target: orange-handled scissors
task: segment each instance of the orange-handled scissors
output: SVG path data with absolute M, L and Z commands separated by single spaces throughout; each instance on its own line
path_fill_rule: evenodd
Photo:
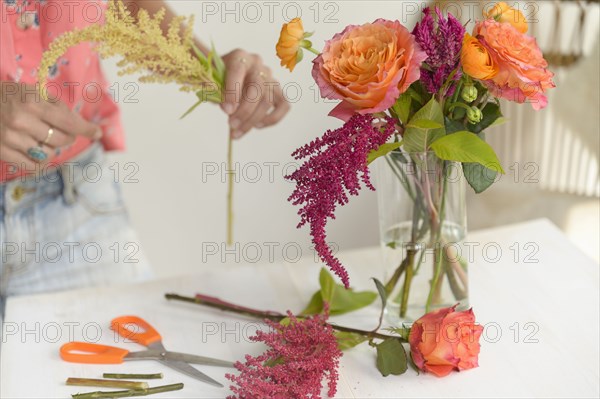
M 155 360 L 182 373 L 215 386 L 224 387 L 220 383 L 191 366 L 189 363 L 225 367 L 234 367 L 232 362 L 201 356 L 167 351 L 162 343 L 162 337 L 151 325 L 141 318 L 134 316 L 122 316 L 111 321 L 111 328 L 124 338 L 148 347 L 149 350 L 133 352 L 120 348 L 98 344 L 82 342 L 69 342 L 60 348 L 61 359 L 70 362 L 92 364 L 118 364 L 130 360 Z

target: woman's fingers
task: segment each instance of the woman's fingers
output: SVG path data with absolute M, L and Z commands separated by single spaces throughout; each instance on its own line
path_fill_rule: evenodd
M 289 110 L 289 103 L 285 100 L 279 83 L 271 77 L 270 71 L 262 62 L 259 56 L 240 50 L 235 50 L 223 57 L 227 70 L 225 86 L 225 98 L 222 108 L 230 117 L 229 121 L 233 137 L 237 139 L 254 127 L 267 127 L 279 122 Z
M 0 145 L 0 159 L 10 164 L 16 165 L 19 169 L 24 170 L 30 171 L 37 170 L 39 162 L 36 162 L 25 153 L 9 145 Z
M 252 69 L 246 77 L 244 91 L 243 89 L 244 100 L 240 106 L 239 111 L 232 115 L 232 120 L 239 121 L 239 126 L 234 129 L 234 137 L 239 137 L 247 132 L 258 123 L 262 121 L 272 107 L 273 99 L 273 94 L 266 91 L 271 90 L 266 83 L 266 74 L 262 71 L 258 69 Z
M 33 137 L 27 134 L 21 134 L 17 132 L 13 131 L 9 131 L 5 136 L 3 140 L 3 146 L 9 147 L 19 152 L 33 161 L 39 164 L 39 160 L 33 159 L 29 154 L 29 150 L 33 148 L 41 148 L 46 154 L 50 159 L 55 153 L 55 149 L 47 145 Z
M 278 84 L 274 89 L 273 97 L 274 101 L 273 105 L 274 107 L 268 115 L 267 115 L 260 121 L 255 124 L 256 127 L 261 128 L 271 126 L 277 123 L 286 115 L 290 108 L 289 102 L 285 98 Z
M 75 140 L 75 136 L 67 134 L 60 130 L 56 127 L 52 127 L 40 120 L 31 119 L 27 126 L 22 127 L 22 130 L 27 133 L 39 143 L 43 143 L 52 148 L 64 147 L 72 144 Z
M 224 62 L 226 66 L 225 95 L 224 101 L 221 106 L 223 110 L 226 114 L 231 115 L 237 110 L 242 97 L 243 83 L 251 62 L 248 54 L 241 50 L 235 50 L 223 57 Z
M 38 115 L 43 122 L 56 129 L 69 135 L 80 135 L 85 136 L 91 139 L 99 139 L 101 136 L 101 131 L 98 126 L 85 120 L 77 113 L 73 111 L 65 104 L 59 101 L 53 102 L 48 102 L 42 101 L 37 108 Z

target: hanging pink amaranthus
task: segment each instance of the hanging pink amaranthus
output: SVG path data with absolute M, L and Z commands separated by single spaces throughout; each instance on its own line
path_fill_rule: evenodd
M 227 378 L 237 385 L 229 387 L 234 394 L 227 399 L 275 399 L 306 398 L 321 399 L 322 382 L 325 377 L 328 381 L 328 397 L 335 396 L 337 387 L 339 360 L 343 353 L 339 349 L 331 326 L 326 323 L 328 317 L 327 313 L 299 320 L 288 310 L 289 323 L 285 325 L 268 320 L 264 320 L 272 331 L 264 332 L 259 330 L 251 340 L 257 342 L 262 342 L 270 348 L 257 358 L 246 354 L 246 363 L 236 362 L 235 367 L 241 372 L 238 376 L 227 374 Z
M 295 205 L 302 205 L 298 213 L 301 218 L 298 228 L 309 222 L 313 245 L 320 258 L 342 281 L 346 288 L 350 287 L 348 273 L 340 262 L 333 254 L 326 241 L 326 233 L 325 229 L 328 218 L 335 219 L 335 211 L 337 204 L 342 206 L 349 201 L 348 195 L 358 195 L 362 181 L 368 189 L 375 190 L 370 181 L 367 158 L 368 154 L 387 141 L 395 129 L 394 120 L 388 117 L 378 118 L 370 114 L 361 115 L 355 114 L 340 128 L 327 131 L 323 136 L 296 150 L 292 155 L 297 160 L 304 159 L 304 163 L 294 173 L 285 177 L 296 182 L 296 188 L 288 199 Z

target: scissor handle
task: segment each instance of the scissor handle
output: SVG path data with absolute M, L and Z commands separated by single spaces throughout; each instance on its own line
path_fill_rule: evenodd
M 145 346 L 147 346 L 155 342 L 163 340 L 158 332 L 148 323 L 143 319 L 136 316 L 122 316 L 112 320 L 111 324 L 111 328 L 123 337 L 127 339 Z
M 62 359 L 68 362 L 91 364 L 119 364 L 123 362 L 125 357 L 129 352 L 129 351 L 120 348 L 97 344 L 84 342 L 70 342 L 63 345 L 60 349 L 60 355 Z

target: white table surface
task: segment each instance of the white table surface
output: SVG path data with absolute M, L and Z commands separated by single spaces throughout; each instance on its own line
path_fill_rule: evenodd
M 599 397 L 599 265 L 586 257 L 548 220 L 536 221 L 471 233 L 467 241 L 481 244 L 475 250 L 475 260 L 470 266 L 470 298 L 479 322 L 485 326 L 479 368 L 441 378 L 408 370 L 403 376 L 382 377 L 374 366 L 374 350 L 364 344 L 345 353 L 341 363 L 337 398 L 466 397 Z M 154 396 L 174 398 L 224 398 L 229 390 L 211 387 L 150 361 L 129 362 L 121 365 L 80 365 L 61 361 L 58 354 L 59 345 L 72 339 L 84 339 L 115 345 L 115 337 L 108 327 L 109 321 L 116 316 L 134 314 L 145 318 L 161 332 L 167 349 L 229 359 L 241 359 L 245 353 L 257 354 L 263 351 L 262 345 L 250 343 L 247 339 L 256 329 L 256 321 L 194 305 L 164 300 L 163 293 L 172 292 L 190 296 L 200 292 L 261 309 L 300 311 L 316 288 L 319 265 L 310 258 L 294 264 L 245 265 L 226 268 L 217 264 L 204 267 L 195 275 L 168 279 L 137 285 L 91 289 L 14 298 L 8 300 L 0 356 L 0 398 L 68 398 L 71 394 L 95 389 L 64 386 L 67 377 L 100 378 L 103 372 L 163 372 L 166 377 L 151 384 L 185 382 L 184 390 Z M 381 274 L 379 249 L 371 248 L 341 253 L 341 258 L 350 270 L 354 287 L 371 289 L 369 277 Z M 368 327 L 376 324 L 377 304 L 368 309 L 333 319 L 340 324 Z M 202 370 L 225 384 L 224 369 L 198 366 Z M 529 259 L 538 263 L 525 263 L 525 256 L 537 247 L 539 251 Z M 142 350 L 139 345 L 117 342 L 130 350 Z M 494 262 L 496 256 L 493 247 L 501 249 L 502 255 Z M 516 242 L 521 250 L 516 260 L 514 247 Z M 486 254 L 481 250 L 486 243 L 490 243 Z

